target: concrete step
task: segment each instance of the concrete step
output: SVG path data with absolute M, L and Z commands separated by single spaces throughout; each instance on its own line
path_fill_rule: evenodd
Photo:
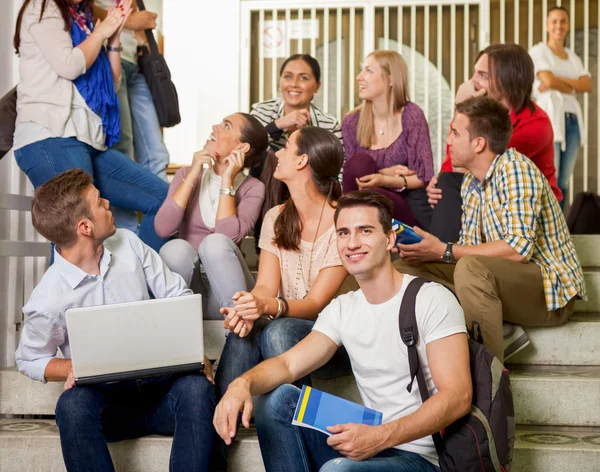
M 516 433 L 517 437 L 512 472 L 546 472 L 550 470 L 589 472 L 600 472 L 600 428 L 581 428 L 567 429 L 524 427 L 518 427 Z M 27 470 L 33 472 L 64 472 L 58 432 L 53 420 L 0 420 L 0 440 L 2 444 L 2 454 L 0 454 L 0 470 L 5 471 Z M 125 441 L 108 445 L 117 471 L 138 472 L 168 471 L 168 462 L 172 439 L 167 437 L 150 436 L 138 439 Z M 242 428 L 231 450 L 229 470 L 237 472 L 264 472 L 258 441 L 254 429 L 246 430 Z
M 527 326 L 526 330 L 532 343 L 509 360 L 509 365 L 600 365 L 600 313 L 576 313 L 569 322 L 560 326 L 534 328 Z
M 588 298 L 588 301 L 577 301 L 575 305 L 575 312 L 584 313 L 600 312 L 600 268 L 586 268 L 584 272 L 585 281 Z
M 517 423 L 523 425 L 564 426 L 600 426 L 600 367 L 594 366 L 589 367 L 529 366 L 514 366 L 510 373 Z M 314 379 L 314 387 L 360 403 L 361 399 L 353 377 L 349 376 L 331 380 Z
M 598 247 L 600 244 L 600 235 L 572 235 L 572 239 L 575 246 L 579 261 L 582 267 L 600 267 L 600 251 L 598 251 Z

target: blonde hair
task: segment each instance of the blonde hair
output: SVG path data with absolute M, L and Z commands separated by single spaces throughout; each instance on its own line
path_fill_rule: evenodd
M 387 103 L 393 113 L 399 113 L 409 100 L 408 79 L 408 68 L 406 62 L 398 52 L 390 50 L 375 50 L 366 57 L 372 57 L 377 61 L 382 71 L 382 75 L 384 79 L 391 76 L 393 78 L 392 83 L 386 98 Z M 365 100 L 361 105 L 350 113 L 360 113 L 357 129 L 357 140 L 360 146 L 364 148 L 370 148 L 375 142 L 376 137 L 374 119 L 371 101 Z

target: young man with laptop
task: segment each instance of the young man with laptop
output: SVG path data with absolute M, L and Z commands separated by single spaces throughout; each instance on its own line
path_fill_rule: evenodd
M 56 176 L 37 189 L 32 205 L 32 221 L 38 232 L 55 244 L 54 263 L 46 272 L 23 309 L 26 317 L 16 357 L 18 370 L 34 380 L 65 382 L 65 390 L 57 402 L 56 415 L 64 460 L 68 471 L 114 471 L 107 443 L 151 434 L 174 435 L 169 467 L 173 471 L 207 471 L 215 437 L 212 423 L 215 401 L 210 364 L 203 355 L 202 348 L 190 347 L 185 363 L 206 366 L 203 372 L 179 372 L 177 366 L 157 365 L 145 338 L 168 317 L 172 317 L 173 326 L 181 331 L 181 338 L 188 340 L 189 325 L 182 326 L 177 311 L 198 309 L 191 317 L 200 319 L 199 325 L 192 320 L 193 330 L 200 332 L 198 342 L 202 342 L 201 308 L 181 277 L 171 272 L 162 262 L 157 253 L 141 242 L 139 238 L 127 230 L 116 230 L 108 201 L 100 197 L 90 175 L 79 169 L 72 169 Z M 176 352 L 180 348 L 173 340 L 173 334 L 166 328 L 162 345 L 156 345 L 156 351 L 163 352 L 170 344 Z M 79 308 L 118 304 L 123 302 L 142 302 L 115 306 L 123 321 L 105 306 L 95 314 L 92 308 L 79 314 Z M 131 321 L 141 305 L 148 314 L 149 323 L 139 316 L 137 325 Z M 122 352 L 122 366 L 108 354 L 113 346 Z M 78 386 L 78 376 L 86 371 L 86 386 Z M 76 321 L 77 332 L 70 333 L 67 328 Z M 155 366 L 160 376 L 147 377 Z M 80 319 L 88 318 L 87 332 Z M 152 297 L 171 300 L 142 301 Z M 90 331 L 102 341 L 94 343 Z M 145 350 L 149 357 L 145 359 L 139 352 Z M 59 348 L 65 358 L 57 358 Z M 107 383 L 111 379 L 129 379 Z M 164 307 L 162 320 L 159 307 Z M 122 343 L 129 341 L 129 350 Z M 71 360 L 73 352 L 77 362 Z
M 438 471 L 438 458 L 431 435 L 446 427 L 469 412 L 472 393 L 468 345 L 463 312 L 453 294 L 438 284 L 428 283 L 417 293 L 415 311 L 419 334 L 417 349 L 431 398 L 423 404 L 416 383 L 410 391 L 406 388 L 411 380 L 407 351 L 399 332 L 399 310 L 408 285 L 415 278 L 396 271 L 391 262 L 390 250 L 394 247 L 396 235 L 391 227 L 393 204 L 386 198 L 370 190 L 347 193 L 339 199 L 334 218 L 337 234 L 337 246 L 343 265 L 357 280 L 360 290 L 342 295 L 331 302 L 319 316 L 309 336 L 282 355 L 265 361 L 232 382 L 216 409 L 214 423 L 217 432 L 228 445 L 236 433 L 238 413 L 242 410 L 242 423 L 248 428 L 252 411 L 252 395 L 261 395 L 254 415 L 263 459 L 268 472 L 343 471 Z M 331 435 L 292 424 L 301 390 L 290 383 L 323 366 L 342 344 L 346 347 L 364 406 L 383 412 L 383 424 L 377 426 L 349 423 L 328 427 Z

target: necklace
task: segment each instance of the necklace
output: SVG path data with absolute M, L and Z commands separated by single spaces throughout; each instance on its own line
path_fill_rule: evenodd
M 306 292 L 303 298 L 306 298 L 311 287 L 310 277 L 311 275 L 313 254 L 315 245 L 318 235 L 322 218 L 324 212 L 324 208 L 327 201 L 326 198 L 323 203 L 320 215 L 311 248 L 309 259 L 308 278 L 305 278 L 303 266 L 303 258 L 302 256 L 299 265 L 300 267 L 301 277 L 305 285 Z M 302 249 L 300 255 L 303 256 Z

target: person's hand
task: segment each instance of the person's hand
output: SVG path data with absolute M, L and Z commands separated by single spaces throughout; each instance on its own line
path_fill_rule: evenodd
M 121 9 L 122 13 L 121 23 L 115 32 L 108 39 L 108 45 L 114 47 L 120 45 L 120 35 L 127 21 L 133 10 L 131 6 L 132 0 L 124 0 L 118 5 L 117 9 Z
M 156 21 L 158 14 L 147 10 L 140 10 L 142 11 L 137 11 L 131 14 L 127 22 L 126 27 L 131 30 L 136 31 L 150 30 L 155 29 L 157 25 Z
M 384 450 L 387 438 L 386 428 L 381 426 L 371 426 L 360 424 L 349 423 L 327 427 L 327 430 L 334 434 L 327 439 L 327 444 L 343 455 L 355 461 L 362 461 L 372 457 Z
M 427 186 L 426 190 L 428 198 L 428 202 L 433 209 L 442 198 L 442 190 L 436 187 L 438 180 L 438 176 L 433 176 L 433 177 Z
M 234 333 L 241 337 L 245 337 L 253 328 L 254 320 L 245 320 L 240 317 L 235 309 L 236 308 L 224 307 L 219 310 L 225 316 L 224 323 L 224 327 Z
M 230 445 L 236 434 L 238 413 L 242 411 L 242 423 L 246 428 L 250 428 L 250 420 L 253 408 L 252 399 L 249 387 L 246 381 L 242 378 L 238 378 L 231 383 L 216 408 L 213 420 L 213 425 L 216 431 L 226 444 Z
M 98 19 L 95 24 L 93 34 L 99 37 L 103 41 L 107 40 L 113 36 L 119 29 L 124 22 L 123 20 L 126 14 L 121 7 L 112 8 L 114 7 L 109 7 L 105 19 L 103 20 Z
M 538 89 L 540 93 L 542 93 L 550 89 L 549 88 L 549 87 L 543 83 L 541 83 Z
M 455 104 L 460 103 L 470 98 L 475 97 L 483 96 L 487 93 L 485 89 L 476 90 L 474 84 L 472 80 L 468 80 L 459 86 L 456 95 L 455 100 Z
M 380 169 L 378 173 L 388 176 L 396 177 L 401 176 L 410 176 L 416 174 L 416 172 L 411 170 L 406 166 L 398 164 L 387 168 Z
M 215 157 L 214 153 L 205 150 L 201 150 L 194 153 L 191 166 L 193 171 L 199 173 L 202 169 L 205 164 L 210 167 L 214 166 L 215 161 Z
M 223 178 L 233 180 L 238 173 L 243 169 L 245 160 L 245 153 L 240 150 L 233 150 L 231 154 L 224 159 L 223 162 L 227 163 L 227 167 L 223 173 Z
M 245 321 L 255 321 L 267 312 L 267 298 L 252 294 L 249 292 L 241 291 L 235 293 L 232 298 L 234 302 L 234 307 L 238 315 Z
M 360 190 L 366 189 L 374 187 L 387 187 L 387 176 L 379 173 L 375 173 L 377 174 L 372 174 L 366 175 L 356 179 L 356 182 Z
M 401 259 L 409 264 L 414 264 L 422 262 L 440 262 L 445 251 L 446 245 L 433 235 L 415 226 L 413 230 L 424 239 L 418 243 L 410 244 L 399 244 L 392 249 L 393 252 L 398 252 Z
M 67 390 L 74 387 L 75 386 L 75 382 L 73 370 L 72 366 L 71 366 L 66 380 L 64 386 L 64 390 Z
M 280 129 L 286 130 L 293 129 L 297 129 L 307 125 L 310 120 L 310 114 L 308 109 L 302 109 L 300 110 L 296 110 L 280 118 L 275 121 L 275 125 Z
M 204 356 L 204 367 L 203 372 L 205 376 L 214 387 L 215 384 L 214 377 L 213 373 L 212 364 L 210 360 L 209 360 L 207 356 Z

